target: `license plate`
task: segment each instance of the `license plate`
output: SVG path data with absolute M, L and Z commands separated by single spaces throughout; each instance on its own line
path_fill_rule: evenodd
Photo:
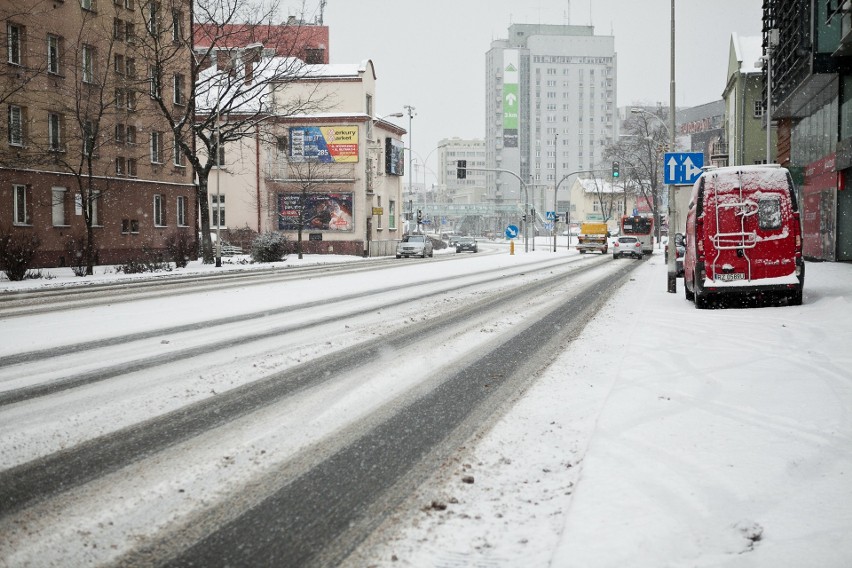
M 717 276 L 719 281 L 728 282 L 738 280 L 744 280 L 745 276 L 744 273 L 724 273 Z

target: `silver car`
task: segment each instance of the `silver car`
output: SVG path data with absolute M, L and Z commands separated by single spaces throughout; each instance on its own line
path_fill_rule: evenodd
M 433 256 L 433 246 L 431 241 L 427 236 L 418 234 L 414 234 L 404 236 L 401 242 L 397 245 L 396 258 L 414 256 L 418 256 L 422 258 Z

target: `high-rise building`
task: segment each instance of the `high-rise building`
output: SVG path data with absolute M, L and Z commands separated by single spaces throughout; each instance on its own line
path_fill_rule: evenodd
M 486 168 L 506 170 L 513 173 L 488 173 L 486 180 L 488 198 L 500 202 L 528 200 L 539 212 L 553 207 L 553 187 L 566 175 L 583 170 L 603 169 L 602 159 L 604 148 L 616 139 L 618 127 L 616 101 L 616 56 L 613 36 L 597 36 L 592 26 L 514 24 L 508 28 L 508 38 L 494 41 L 486 55 Z M 567 194 L 568 180 L 558 187 Z

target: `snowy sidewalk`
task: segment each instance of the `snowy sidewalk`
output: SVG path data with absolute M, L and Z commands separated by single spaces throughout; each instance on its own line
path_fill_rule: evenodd
M 804 306 L 697 311 L 684 297 L 680 278 L 677 295 L 667 293 L 662 254 L 656 254 L 635 271 L 630 280 L 503 419 L 456 462 L 451 463 L 377 534 L 369 565 L 385 567 L 482 567 L 635 568 L 732 566 L 849 568 L 852 564 L 852 418 L 852 351 L 849 347 L 852 312 L 852 266 L 832 263 L 808 264 Z

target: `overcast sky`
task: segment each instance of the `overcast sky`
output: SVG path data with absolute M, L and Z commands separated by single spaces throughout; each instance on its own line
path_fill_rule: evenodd
M 594 25 L 596 35 L 614 35 L 617 55 L 617 105 L 669 103 L 671 6 L 670 0 L 357 0 L 328 0 L 323 18 L 330 31 L 330 62 L 335 63 L 354 63 L 371 58 L 377 73 L 376 112 L 379 116 L 403 111 L 403 105 L 415 106 L 417 114 L 411 125 L 414 157 L 427 158 L 429 168 L 435 169 L 437 152 L 431 153 L 443 137 L 482 138 L 484 134 L 485 55 L 493 40 L 506 38 L 510 23 L 528 23 Z M 720 99 L 725 82 L 731 32 L 747 36 L 761 34 L 761 0 L 680 0 L 676 6 L 676 98 L 678 106 L 693 106 Z M 320 0 L 305 0 L 305 19 L 313 20 Z M 293 14 L 298 14 L 301 1 L 288 0 Z M 395 120 L 408 129 L 408 118 Z

